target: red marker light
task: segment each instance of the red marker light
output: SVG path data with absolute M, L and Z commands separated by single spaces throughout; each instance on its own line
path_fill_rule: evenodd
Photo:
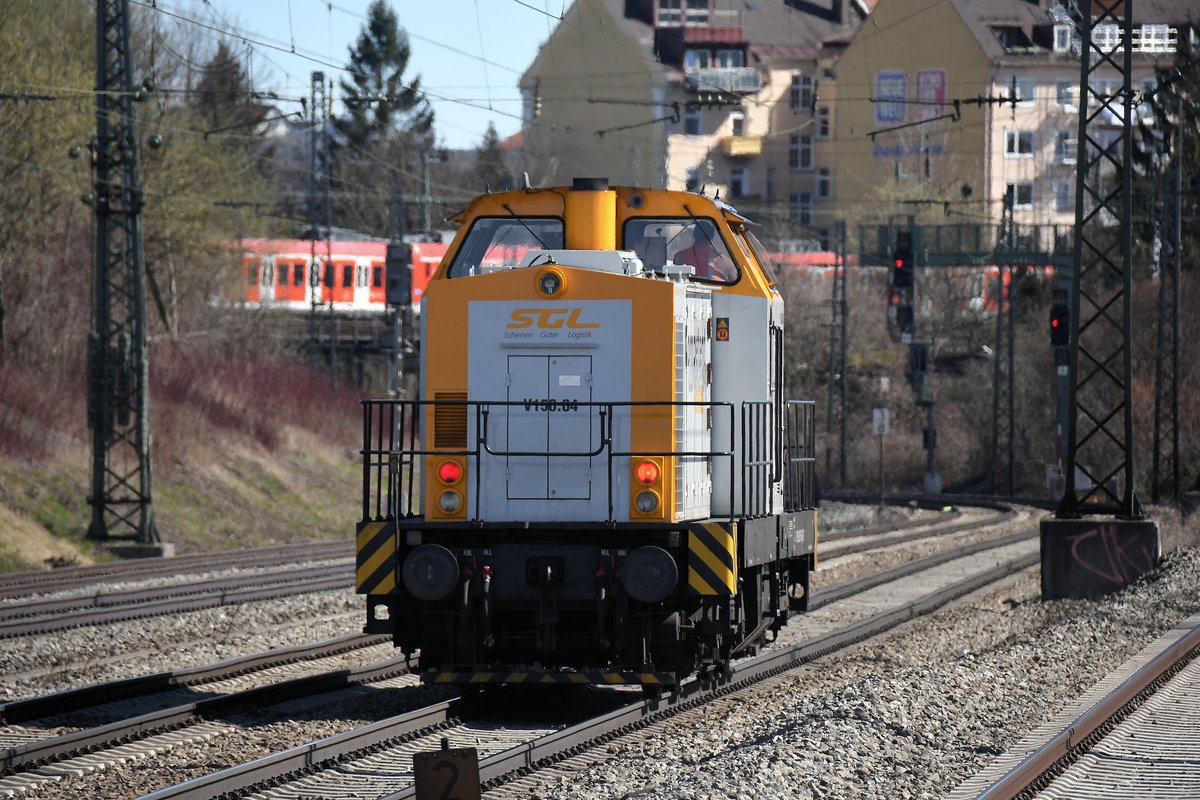
M 642 461 L 635 467 L 635 476 L 638 481 L 644 484 L 648 485 L 657 481 L 659 477 L 659 468 L 654 462 L 648 461 Z
M 1059 327 L 1059 323 L 1060 324 L 1058 319 L 1052 319 L 1051 321 L 1051 325 L 1054 329 L 1055 328 Z
M 458 482 L 462 475 L 462 469 L 460 465 L 453 461 L 445 461 L 440 464 L 438 468 L 438 476 L 439 480 L 446 484 L 453 484 Z
M 903 268 L 904 264 L 904 262 L 900 259 L 896 259 L 895 263 L 895 267 L 898 268 Z

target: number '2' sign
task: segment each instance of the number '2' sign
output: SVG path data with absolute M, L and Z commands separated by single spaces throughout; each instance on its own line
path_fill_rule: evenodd
M 473 748 L 459 748 L 414 754 L 414 775 L 415 793 L 417 800 L 481 800 L 477 750 Z

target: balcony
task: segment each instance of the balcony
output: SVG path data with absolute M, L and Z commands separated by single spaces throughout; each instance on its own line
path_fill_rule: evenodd
M 734 93 L 752 93 L 761 90 L 763 85 L 762 73 L 758 69 L 751 67 L 718 67 L 687 70 L 685 74 L 688 88 L 694 91 L 704 92 L 709 91 L 722 91 Z
M 757 157 L 762 154 L 763 140 L 762 136 L 729 135 L 722 139 L 722 150 L 725 156 L 735 158 Z

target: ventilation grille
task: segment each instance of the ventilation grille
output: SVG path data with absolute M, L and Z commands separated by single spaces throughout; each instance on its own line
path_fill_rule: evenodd
M 433 394 L 436 402 L 434 410 L 434 447 L 440 449 L 453 449 L 464 450 L 467 446 L 467 392 L 441 392 Z M 458 400 L 461 404 L 453 403 Z

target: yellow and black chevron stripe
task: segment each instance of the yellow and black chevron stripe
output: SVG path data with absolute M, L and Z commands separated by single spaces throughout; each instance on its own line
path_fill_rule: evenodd
M 709 522 L 693 524 L 689 527 L 688 546 L 688 586 L 694 593 L 704 596 L 733 596 L 737 590 L 737 557 L 736 538 L 727 525 L 722 523 Z
M 396 530 L 393 522 L 379 521 L 360 524 L 356 539 L 356 590 L 358 594 L 390 594 L 395 592 L 397 587 L 397 555 Z
M 534 671 L 530 672 L 449 672 L 427 673 L 422 676 L 423 682 L 437 684 L 593 684 L 616 685 L 654 685 L 673 686 L 678 682 L 675 673 L 665 672 L 647 672 L 643 673 L 622 671 L 604 672 L 557 672 Z

